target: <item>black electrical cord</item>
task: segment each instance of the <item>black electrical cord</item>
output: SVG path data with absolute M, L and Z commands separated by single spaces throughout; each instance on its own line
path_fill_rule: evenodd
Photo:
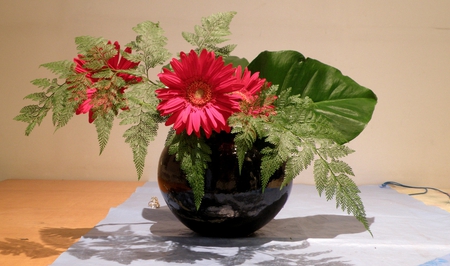
M 425 194 L 429 191 L 427 190 L 434 190 L 444 194 L 448 196 L 450 200 L 450 194 L 446 192 L 436 188 L 430 187 L 424 187 L 412 186 L 401 184 L 397 182 L 392 181 L 388 181 L 380 185 L 381 188 L 383 188 L 387 186 L 388 185 L 393 185 L 407 188 L 418 189 L 424 189 L 424 192 L 408 194 L 411 195 L 420 195 Z

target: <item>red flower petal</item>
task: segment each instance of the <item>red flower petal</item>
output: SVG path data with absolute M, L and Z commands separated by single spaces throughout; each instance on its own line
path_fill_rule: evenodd
M 194 133 L 200 137 L 202 129 L 208 138 L 213 131 L 220 132 L 221 130 L 230 131 L 227 120 L 230 115 L 239 110 L 238 105 L 239 97 L 229 94 L 242 88 L 244 86 L 236 81 L 235 71 L 231 65 L 225 65 L 221 57 L 216 58 L 213 52 L 209 52 L 204 49 L 198 56 L 193 50 L 188 54 L 180 52 L 180 60 L 172 59 L 171 64 L 173 71 L 166 69 L 158 75 L 161 82 L 168 88 L 163 88 L 156 90 L 156 94 L 161 101 L 157 108 L 162 115 L 171 115 L 165 125 L 172 125 L 178 134 L 185 130 L 188 135 Z

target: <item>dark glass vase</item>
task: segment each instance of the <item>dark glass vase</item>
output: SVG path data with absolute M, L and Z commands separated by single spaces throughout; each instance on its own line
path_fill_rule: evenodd
M 266 143 L 257 143 L 247 155 L 240 175 L 238 162 L 232 134 L 222 133 L 212 135 L 207 141 L 212 150 L 211 161 L 208 165 L 205 176 L 205 193 L 200 208 L 196 209 L 192 190 L 174 155 L 169 155 L 166 147 L 162 152 L 158 168 L 158 181 L 159 187 L 168 206 L 172 212 L 185 226 L 202 235 L 213 237 L 240 237 L 247 236 L 259 229 L 272 220 L 283 207 L 291 191 L 292 183 L 280 189 L 281 184 L 284 178 L 284 171 L 283 167 L 277 170 L 271 178 L 264 192 L 262 190 L 260 175 L 261 157 L 259 151 Z

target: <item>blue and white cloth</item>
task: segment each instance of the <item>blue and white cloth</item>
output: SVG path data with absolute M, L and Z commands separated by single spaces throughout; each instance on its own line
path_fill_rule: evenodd
M 374 185 L 360 187 L 361 193 L 373 236 L 353 217 L 335 208 L 335 203 L 319 197 L 314 186 L 296 184 L 285 206 L 273 221 L 249 237 L 232 239 L 201 237 L 186 228 L 173 216 L 165 205 L 156 183 L 148 182 L 137 190 L 126 202 L 110 210 L 106 218 L 59 257 L 52 265 L 56 266 L 65 265 L 115 265 L 119 266 L 130 265 L 226 265 L 339 265 L 388 266 L 423 265 L 450 265 L 450 213 L 436 207 L 426 205 L 410 196 L 399 193 L 389 187 L 384 188 Z M 148 209 L 148 201 L 156 195 L 162 207 L 158 209 Z

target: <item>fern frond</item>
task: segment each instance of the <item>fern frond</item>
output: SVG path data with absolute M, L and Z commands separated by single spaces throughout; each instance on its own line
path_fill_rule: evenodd
M 138 180 L 142 177 L 145 164 L 145 160 L 149 143 L 155 138 L 158 129 L 158 125 L 157 120 L 155 116 L 148 113 L 140 113 L 138 119 L 138 123 L 137 123 L 126 130 L 123 136 L 125 138 L 125 142 L 129 144 L 132 150 L 133 154 L 133 159 L 138 176 Z M 126 121 L 125 119 L 120 122 Z M 127 112 L 123 112 L 122 114 Z
M 125 142 L 129 144 L 133 153 L 133 159 L 139 180 L 142 176 L 145 165 L 145 160 L 150 142 L 156 137 L 159 124 L 165 120 L 161 117 L 156 109 L 156 104 L 157 100 L 154 92 L 157 86 L 147 83 L 138 83 L 130 86 L 125 93 L 128 100 L 128 110 L 120 113 L 119 116 L 120 120 L 120 125 L 131 125 L 131 127 L 125 131 L 123 135 Z
M 15 117 L 14 116 L 14 120 L 23 122 L 28 123 L 28 125 L 25 131 L 25 135 L 28 136 L 32 131 L 34 129 L 36 125 L 40 125 L 43 120 L 51 108 L 49 101 L 46 101 L 42 106 L 36 105 L 29 105 L 24 107 L 20 110 L 20 114 Z
M 254 124 L 254 119 L 250 117 L 245 116 L 239 115 L 234 115 L 229 118 L 228 122 L 232 129 L 231 133 L 236 134 L 234 140 L 238 159 L 239 173 L 241 173 L 245 157 L 247 153 L 252 147 L 258 136 Z
M 231 44 L 221 47 L 220 47 L 212 45 L 206 45 L 205 44 L 204 49 L 207 49 L 209 51 L 214 51 L 215 55 L 217 56 L 221 56 L 225 57 L 229 55 L 237 46 L 238 45 L 232 44 Z M 196 49 L 197 53 L 198 53 L 202 50 L 200 49 Z
M 276 119 L 296 135 L 305 138 L 330 139 L 343 144 L 344 136 L 339 131 L 335 129 L 326 117 L 316 112 L 314 102 L 309 97 L 301 98 L 300 95 L 289 95 L 290 89 L 282 91 L 276 102 L 277 110 L 277 114 Z
M 108 68 L 100 71 L 96 72 L 92 75 L 92 78 L 96 78 L 100 79 L 104 78 L 106 79 L 114 77 L 118 77 L 116 76 L 115 76 L 113 71 L 110 71 L 112 70 Z M 100 64 L 99 65 L 100 67 Z
M 339 187 L 337 182 L 337 178 L 332 178 L 334 177 L 332 172 L 330 170 L 329 175 L 329 179 L 328 177 L 327 182 L 325 188 L 325 196 L 327 201 L 332 200 L 336 193 Z M 336 208 L 339 206 L 337 203 Z
M 169 131 L 166 137 L 165 144 L 166 147 L 170 147 L 173 142 L 174 144 L 174 139 L 176 135 L 176 131 L 171 127 L 169 130 Z M 170 152 L 169 150 L 170 155 L 171 154 L 175 154 L 176 152 L 177 151 L 170 153 Z M 175 143 L 174 145 L 176 145 Z
M 201 204 L 204 194 L 204 178 L 206 166 L 206 162 L 203 161 L 201 157 L 193 157 L 188 154 L 183 153 L 184 156 L 180 159 L 181 163 L 181 168 L 184 172 L 189 183 L 193 191 L 194 198 L 194 202 L 197 210 L 198 210 Z
M 100 148 L 100 154 L 102 153 L 108 142 L 111 130 L 113 125 L 113 121 L 115 116 L 113 112 L 109 112 L 104 114 L 96 116 L 94 122 L 96 128 L 99 146 Z
M 319 145 L 320 143 L 320 147 L 317 148 L 317 150 L 325 159 L 332 158 L 337 159 L 342 158 L 354 152 L 355 151 L 349 148 L 349 147 L 345 145 L 341 145 L 332 140 L 328 139 L 321 139 Z
M 352 168 L 346 163 L 342 161 L 338 160 L 332 160 L 329 164 L 330 170 L 334 173 L 341 173 L 347 175 L 354 176 L 354 174 Z
M 114 45 L 109 43 L 104 43 L 102 42 L 90 48 L 88 49 L 90 50 L 84 51 L 83 59 L 85 62 L 82 67 L 90 70 L 94 72 L 102 71 L 108 64 L 108 60 L 115 56 L 118 53 Z
M 36 92 L 38 93 L 33 93 L 28 95 L 24 97 L 24 99 L 28 99 L 39 102 L 39 104 L 42 104 L 47 100 L 47 96 L 45 92 Z
M 178 135 L 174 135 L 167 144 L 169 145 L 169 154 L 176 154 L 176 160 L 180 162 L 181 168 L 186 175 L 186 177 L 193 191 L 196 208 L 199 209 L 204 193 L 204 180 L 205 172 L 208 167 L 208 162 L 210 162 L 211 149 L 209 147 L 205 142 L 205 138 L 199 138 L 195 135 L 188 135 L 184 132 Z
M 137 108 L 136 110 L 140 110 L 141 107 L 143 112 L 148 112 L 150 111 L 160 113 L 156 111 L 156 107 L 160 100 L 156 97 L 155 90 L 164 86 L 159 83 L 155 84 L 144 82 L 140 83 L 130 85 L 128 89 L 126 90 L 125 95 L 129 101 L 130 110 Z
M 312 163 L 315 157 L 314 151 L 311 146 L 302 141 L 300 143 L 300 147 L 297 148 L 297 152 L 292 154 L 290 158 L 286 161 L 285 170 L 285 177 L 282 183 L 281 188 L 288 184 L 297 176 L 304 170 L 306 170 Z
M 52 120 L 53 124 L 56 128 L 56 130 L 66 125 L 73 116 L 76 109 L 78 105 L 78 102 L 71 100 L 71 94 L 66 83 L 62 84 L 54 93 L 51 98 L 53 115 L 52 116 Z
M 354 151 L 338 142 L 342 140 L 342 136 L 327 119 L 315 112 L 315 106 L 312 100 L 308 98 L 302 98 L 298 95 L 290 96 L 290 89 L 281 92 L 275 104 L 277 115 L 270 117 L 270 121 L 264 125 L 265 132 L 257 132 L 265 136 L 265 141 L 271 144 L 261 151 L 263 155 L 261 168 L 262 180 L 264 184 L 281 164 L 285 164 L 285 178 L 282 184 L 287 184 L 314 161 L 314 176 L 316 188 L 320 195 L 325 194 L 327 200 L 336 199 L 337 207 L 354 215 L 366 228 L 370 232 L 361 199 L 358 194 L 359 190 L 351 178 L 354 174 L 349 165 L 337 159 L 344 157 Z
M 328 185 L 329 175 L 330 170 L 327 166 L 326 162 L 327 161 L 318 159 L 314 163 L 314 168 L 313 172 L 315 183 L 316 188 L 320 196 L 323 192 Z
M 298 149 L 297 149 L 301 144 L 299 138 L 291 133 L 290 131 L 285 131 L 283 132 L 281 128 L 272 128 L 269 132 L 268 136 L 264 140 L 272 145 L 266 147 L 261 150 L 261 152 L 263 155 L 261 165 L 261 178 L 264 189 L 270 178 L 282 165 L 290 160 L 293 160 L 292 155 L 297 153 Z M 287 180 L 292 180 L 295 176 L 291 175 L 294 171 L 294 170 L 290 165 L 287 174 L 291 174 L 287 176 Z
M 235 45 L 229 45 L 222 47 L 218 47 L 217 45 L 224 42 L 229 40 L 225 37 L 231 34 L 229 27 L 230 23 L 236 12 L 227 12 L 223 13 L 217 13 L 207 17 L 202 18 L 201 22 L 201 26 L 197 25 L 194 28 L 194 33 L 183 32 L 182 35 L 185 40 L 193 46 L 197 47 L 196 51 L 198 52 L 204 49 L 207 49 L 211 51 L 214 51 L 216 55 L 221 56 L 228 56 L 235 47 Z
M 144 68 L 142 72 L 147 76 L 147 73 L 149 69 L 162 64 L 170 58 L 171 54 L 165 47 L 167 43 L 167 39 L 164 35 L 164 32 L 157 22 L 155 23 L 148 21 L 136 25 L 133 29 L 138 35 L 135 40 L 126 45 L 130 47 L 136 52 L 132 54 L 123 53 L 123 55 L 128 59 L 134 62 L 144 62 Z
M 80 55 L 85 55 L 90 51 L 92 47 L 97 46 L 101 44 L 105 44 L 106 40 L 105 39 L 101 37 L 83 36 L 79 36 L 75 38 L 75 44 L 77 45 L 77 49 Z
M 371 233 L 365 212 L 364 206 L 361 199 L 358 194 L 360 191 L 353 180 L 348 176 L 353 174 L 353 172 L 348 164 L 341 161 L 337 161 L 333 159 L 329 162 L 316 150 L 319 157 L 314 164 L 314 176 L 317 190 L 318 190 L 320 196 L 325 190 L 326 199 L 330 200 L 334 197 L 336 201 L 336 208 L 340 208 L 353 216 L 364 225 L 367 230 Z
M 35 126 L 40 124 L 47 115 L 49 111 L 53 109 L 53 122 L 58 128 L 66 123 L 71 118 L 73 114 L 67 114 L 74 111 L 74 103 L 68 100 L 68 92 L 66 83 L 58 84 L 56 79 L 51 80 L 46 78 L 42 79 L 34 79 L 31 83 L 43 89 L 43 91 L 41 92 L 32 93 L 24 97 L 24 99 L 29 99 L 38 103 L 36 104 L 26 106 L 20 110 L 20 114 L 14 118 L 14 120 L 24 122 L 29 124 L 25 131 L 25 135 L 30 135 Z
M 38 78 L 40 79 L 35 79 L 31 81 L 32 84 L 40 88 L 43 88 L 44 89 L 50 86 L 51 84 L 51 80 L 47 78 Z
M 337 209 L 340 206 L 343 211 L 347 211 L 348 214 L 352 214 L 355 218 L 363 224 L 366 229 L 372 234 L 370 230 L 365 211 L 363 203 L 361 199 L 358 194 L 360 192 L 358 188 L 352 179 L 347 176 L 343 174 L 335 177 L 337 185 L 336 196 L 336 205 Z
M 74 65 L 75 64 L 71 61 L 67 60 L 52 62 L 39 65 L 49 70 L 53 73 L 60 76 L 58 77 L 61 78 L 67 78 L 72 72 Z M 42 82 L 44 80 L 42 79 L 38 79 L 34 81 Z M 43 84 L 41 84 L 45 87 L 47 86 Z

